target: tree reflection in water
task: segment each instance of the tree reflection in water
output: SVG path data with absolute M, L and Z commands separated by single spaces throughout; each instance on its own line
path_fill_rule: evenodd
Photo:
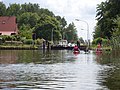
M 101 84 L 104 84 L 102 85 L 107 86 L 108 89 L 113 90 L 120 90 L 120 57 L 119 53 L 115 53 L 114 51 L 112 52 L 107 52 L 97 56 L 96 59 L 98 62 L 99 63 L 102 65 L 106 65 L 109 67 L 105 70 L 103 70 L 100 72 L 103 78 L 103 80 Z
M 39 64 L 43 64 L 52 63 L 50 64 L 54 63 L 58 63 L 62 62 L 61 63 L 65 61 L 63 60 L 65 55 L 64 53 L 66 52 L 55 50 L 57 51 L 47 50 L 43 51 L 45 50 L 31 50 L 33 51 L 27 50 L 1 50 L 0 53 L 0 64 L 12 64 L 27 63 L 32 63 Z

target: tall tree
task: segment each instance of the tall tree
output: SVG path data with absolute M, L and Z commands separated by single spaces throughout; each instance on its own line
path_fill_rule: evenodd
M 38 4 L 27 3 L 23 4 L 19 5 L 21 4 L 10 4 L 6 9 L 6 7 L 1 1 L 0 4 L 0 16 L 6 15 L 9 16 L 15 16 L 17 17 L 18 27 L 20 31 L 20 35 L 24 37 L 26 36 L 27 38 L 31 38 L 33 30 L 36 34 L 37 38 L 43 38 L 49 40 L 51 40 L 51 34 L 53 30 L 53 36 L 54 40 L 58 40 L 62 38 L 62 30 L 64 30 L 66 25 L 67 25 L 67 23 L 64 17 L 62 18 L 59 16 L 55 16 L 53 12 L 48 10 L 49 9 L 40 8 Z
M 23 4 L 21 6 L 21 13 L 30 12 L 35 13 L 36 11 L 36 14 L 39 10 L 40 9 L 38 4 L 34 4 L 30 3 L 27 4 L 27 3 Z
M 31 29 L 29 25 L 22 24 L 24 25 L 20 26 L 19 31 L 20 29 L 19 34 L 21 37 L 26 37 L 26 39 L 32 39 L 32 35 L 33 29 Z
M 66 27 L 65 26 L 67 25 L 67 23 L 64 17 L 62 19 L 60 16 L 56 16 L 56 18 L 60 23 L 60 25 L 62 29 Z
M 31 28 L 35 27 L 35 26 L 37 23 L 40 17 L 39 17 L 37 13 L 26 12 L 26 13 L 21 14 L 21 15 L 18 20 L 19 24 L 19 26 L 25 25 L 29 25 Z
M 43 16 L 41 16 L 39 22 L 38 20 L 38 24 L 35 28 L 34 33 L 36 33 L 36 37 L 39 38 L 43 38 L 47 40 L 51 40 L 52 33 L 53 35 L 53 39 L 55 40 L 59 40 L 61 38 L 60 29 L 60 23 L 54 18 L 50 16 L 43 14 Z
M 119 36 L 120 36 L 120 17 L 118 16 L 114 21 L 114 22 L 116 25 L 115 29 L 114 30 L 113 35 L 114 37 Z
M 10 16 L 19 16 L 20 14 L 20 7 L 21 9 L 20 4 L 10 4 L 10 5 L 7 9 L 7 15 Z
M 48 10 L 49 9 L 40 8 L 39 12 L 38 10 L 38 15 L 40 16 L 44 14 L 49 16 L 54 17 L 55 16 L 53 12 Z
M 104 37 L 105 38 L 109 38 L 110 39 L 113 33 L 114 27 L 116 26 L 113 22 L 114 19 L 119 15 L 120 15 L 120 10 L 119 6 L 120 4 L 120 0 L 105 0 L 107 1 L 103 2 L 97 6 L 97 16 L 96 14 L 97 18 L 98 21 L 97 26 L 99 26 L 99 32 L 103 32 L 102 33 Z M 95 31 L 96 37 L 100 37 L 96 35 L 97 32 L 97 27 Z
M 64 38 L 63 34 L 64 34 L 65 27 L 67 24 L 67 22 L 64 17 L 62 19 L 60 16 L 56 16 L 56 18 L 60 23 L 60 31 L 62 35 L 62 40 Z
M 77 31 L 73 22 L 71 23 L 70 23 L 66 29 L 64 31 L 64 38 L 68 40 L 68 42 L 76 42 L 78 39 Z
M 2 2 L 0 2 L 0 16 L 2 16 L 6 15 L 6 7 L 4 3 Z

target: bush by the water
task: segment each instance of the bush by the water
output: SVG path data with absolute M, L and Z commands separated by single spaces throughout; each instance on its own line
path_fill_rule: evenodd
M 27 39 L 22 42 L 25 44 L 32 44 L 33 42 L 33 40 L 31 39 Z
M 96 44 L 100 43 L 104 46 L 109 46 L 109 44 L 110 44 L 108 39 L 105 39 L 100 37 L 98 38 L 97 38 L 92 41 L 92 45 L 98 45 Z

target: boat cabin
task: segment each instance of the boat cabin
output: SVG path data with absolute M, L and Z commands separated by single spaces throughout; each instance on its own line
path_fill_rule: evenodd
M 60 40 L 58 45 L 61 46 L 67 46 L 68 45 L 68 41 L 66 40 Z

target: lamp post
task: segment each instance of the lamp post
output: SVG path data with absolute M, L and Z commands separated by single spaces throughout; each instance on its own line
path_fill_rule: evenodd
M 87 27 L 87 38 L 88 48 L 89 46 L 89 41 L 90 43 L 89 38 L 89 26 L 88 22 L 84 21 L 85 20 L 75 19 L 77 21 L 81 21 L 85 23 L 86 23 Z

